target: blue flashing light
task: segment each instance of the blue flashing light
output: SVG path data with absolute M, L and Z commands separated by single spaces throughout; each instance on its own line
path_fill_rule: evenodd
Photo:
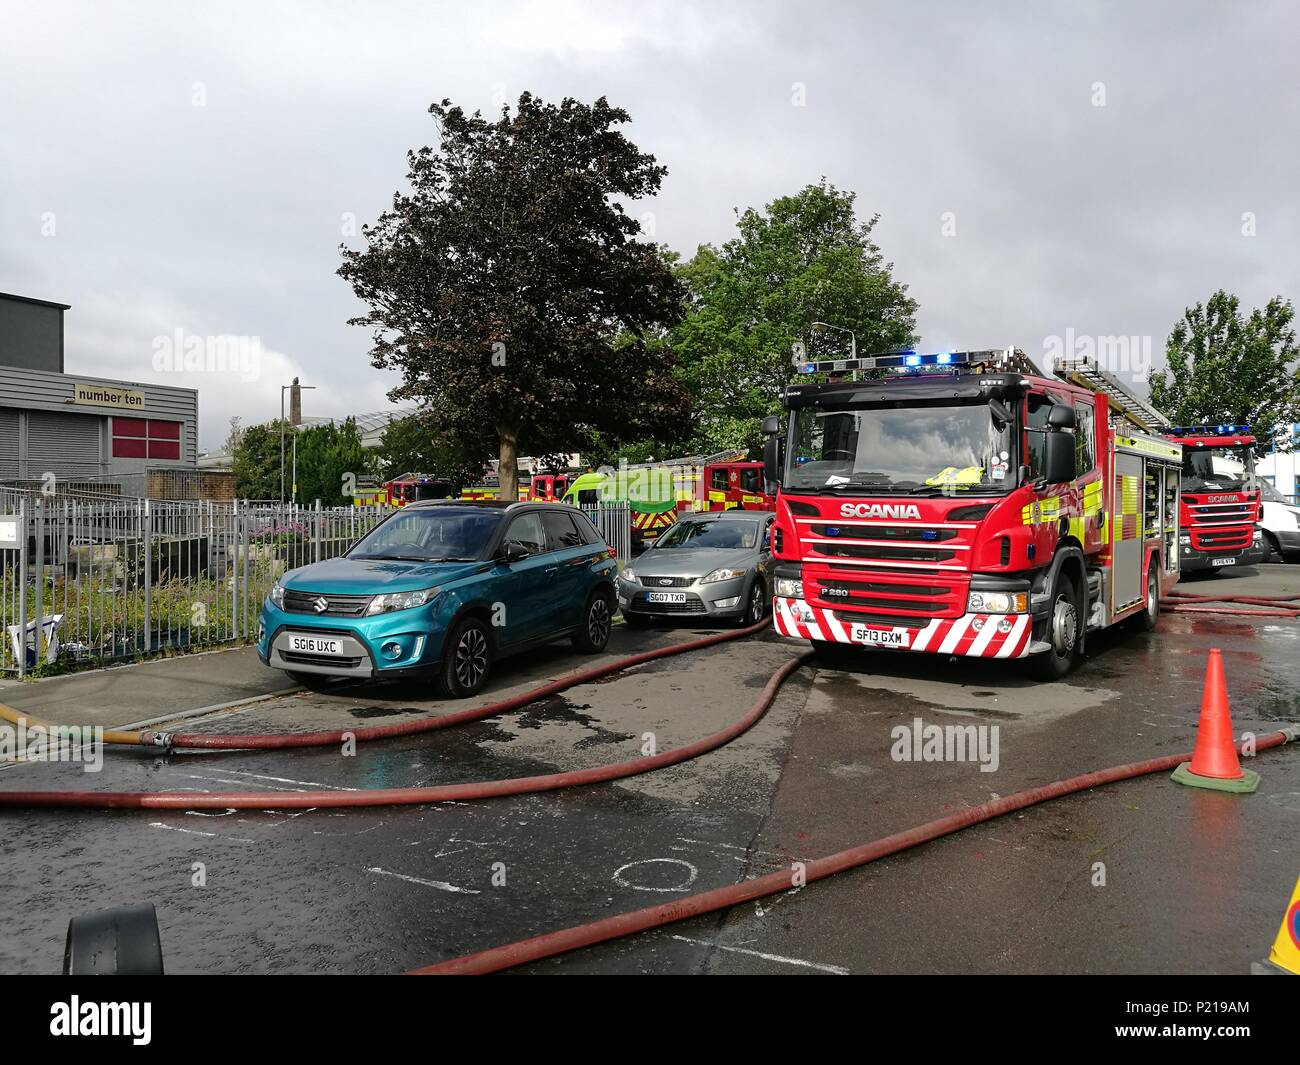
M 945 352 L 936 354 L 936 362 L 941 365 L 948 365 L 951 361 L 951 353 Z
M 911 354 L 905 357 L 905 365 L 909 367 L 915 367 L 921 365 L 922 359 L 921 355 Z

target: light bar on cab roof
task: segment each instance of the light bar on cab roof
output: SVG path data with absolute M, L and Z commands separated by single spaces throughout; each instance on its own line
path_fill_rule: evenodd
M 988 349 L 986 350 L 922 354 L 910 351 L 895 352 L 850 359 L 801 362 L 795 363 L 800 374 L 851 372 L 859 370 L 880 369 L 899 369 L 904 370 L 998 362 L 1008 357 L 1008 351 Z
M 1226 423 L 1217 425 L 1207 425 L 1172 427 L 1164 431 L 1167 435 L 1176 436 L 1232 436 L 1249 435 L 1251 431 L 1249 425 L 1233 424 Z

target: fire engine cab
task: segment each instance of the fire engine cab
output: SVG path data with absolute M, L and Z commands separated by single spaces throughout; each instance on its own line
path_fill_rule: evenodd
M 1086 633 L 1130 619 L 1147 630 L 1155 626 L 1161 597 L 1178 579 L 1177 520 L 1182 447 L 1142 429 L 1154 412 L 1110 375 L 1086 360 L 1069 361 L 1047 376 L 1017 350 L 922 354 L 907 352 L 797 365 L 801 372 L 834 375 L 830 382 L 788 386 L 783 395 L 786 417 L 764 419 L 766 478 L 776 485 L 773 616 L 776 633 L 829 650 L 840 646 L 1022 660 L 1033 675 L 1049 680 L 1064 676 L 1081 652 Z
M 704 495 L 702 509 L 713 511 L 734 509 L 771 511 L 774 507 L 774 497 L 765 491 L 762 463 L 753 461 L 712 462 L 704 467 L 701 487 Z
M 1183 451 L 1180 552 L 1180 569 L 1189 572 L 1265 562 L 1268 552 L 1258 523 L 1262 515 L 1262 498 L 1254 467 L 1254 453 L 1257 441 L 1246 425 L 1223 424 L 1165 428 L 1166 437 L 1181 444 Z

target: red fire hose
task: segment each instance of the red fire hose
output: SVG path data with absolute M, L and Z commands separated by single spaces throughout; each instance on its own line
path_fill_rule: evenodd
M 649 907 L 473 953 L 412 971 L 410 975 L 479 975 L 491 973 L 791 890 L 795 886 L 792 872 L 783 870 L 733 885 L 680 898 L 672 902 Z M 810 882 L 852 869 L 1017 810 L 1094 787 L 1173 769 L 1192 758 L 1191 751 L 1096 771 L 1019 792 L 925 824 L 806 863 L 800 879 Z M 1300 739 L 1300 727 L 1292 727 L 1256 738 L 1255 749 L 1261 751 Z
M 1241 617 L 1270 618 L 1300 618 L 1300 595 L 1279 596 L 1245 595 L 1229 595 L 1225 596 L 1201 595 L 1175 590 L 1160 600 L 1160 609 L 1174 612 L 1216 614 Z M 1262 607 L 1267 609 L 1245 610 L 1210 604 L 1233 604 Z
M 437 730 L 507 712 L 582 684 L 640 664 L 751 635 L 766 630 L 768 623 L 765 619 L 755 625 L 646 651 L 595 667 L 566 675 L 551 683 L 490 704 L 457 712 L 388 725 L 301 733 L 257 733 L 226 735 L 199 733 L 173 733 L 153 731 L 108 730 L 104 734 L 104 742 L 112 744 L 191 749 L 277 749 L 303 747 L 338 746 L 346 741 L 365 742 Z M 54 727 L 49 723 L 0 704 L 0 719 Z
M 129 809 L 283 809 L 413 805 L 445 801 L 481 799 L 551 790 L 603 782 L 636 775 L 686 761 L 728 743 L 754 725 L 767 711 L 785 679 L 812 655 L 808 652 L 785 663 L 772 675 L 755 703 L 743 716 L 725 728 L 679 748 L 618 763 L 581 770 L 526 777 L 435 786 L 341 791 L 333 790 L 301 793 L 265 792 L 200 793 L 189 791 L 153 792 L 67 791 L 0 791 L 0 807 L 63 807 Z M 518 706 L 552 692 L 553 684 L 505 702 Z M 648 653 L 655 656 L 686 650 L 687 644 Z M 579 682 L 580 673 L 564 680 L 559 690 Z M 615 666 L 603 666 L 586 673 L 602 676 Z M 642 659 L 644 655 L 621 660 L 621 667 Z M 486 707 L 469 713 L 482 717 Z M 718 641 L 716 636 L 695 645 Z

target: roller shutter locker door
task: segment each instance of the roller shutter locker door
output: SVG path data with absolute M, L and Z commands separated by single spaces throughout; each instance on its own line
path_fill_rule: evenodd
M 0 409 L 0 479 L 12 480 L 19 476 L 19 412 L 11 409 Z
M 28 413 L 27 472 L 28 479 L 38 479 L 47 471 L 64 478 L 92 477 L 100 473 L 101 418 L 97 416 L 56 412 L 32 411 Z

